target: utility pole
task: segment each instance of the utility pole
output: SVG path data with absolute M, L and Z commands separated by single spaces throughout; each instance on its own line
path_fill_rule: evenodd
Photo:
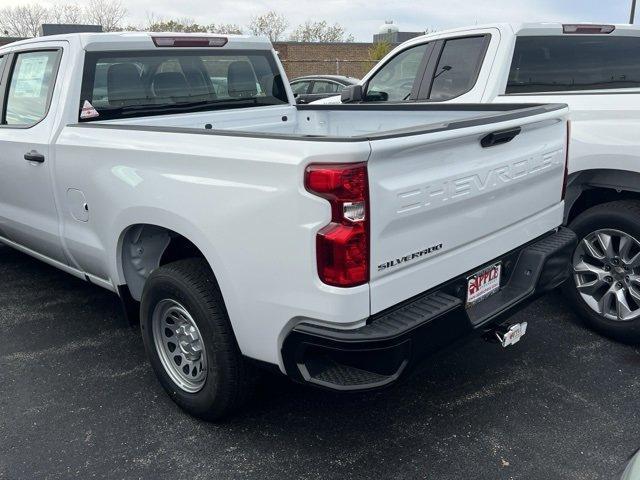
M 636 4 L 636 0 L 632 0 L 630 18 L 630 24 L 634 24 L 635 10 Z

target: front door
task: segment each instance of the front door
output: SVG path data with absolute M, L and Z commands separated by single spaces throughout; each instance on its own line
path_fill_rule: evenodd
M 0 87 L 0 104 L 2 115 L 0 122 L 0 236 L 54 260 L 66 263 L 60 239 L 58 216 L 53 193 L 52 166 L 49 159 L 55 109 L 51 105 L 63 50 L 58 47 L 40 48 L 15 52 L 4 57 L 5 66 Z

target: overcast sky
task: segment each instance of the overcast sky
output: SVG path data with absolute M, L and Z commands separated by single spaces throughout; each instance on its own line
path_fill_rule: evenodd
M 150 13 L 160 18 L 191 17 L 198 23 L 235 23 L 245 26 L 253 16 L 273 9 L 287 16 L 291 24 L 290 29 L 308 19 L 341 23 L 359 41 L 371 41 L 371 36 L 385 20 L 392 20 L 404 31 L 421 31 L 428 28 L 439 29 L 482 23 L 500 21 L 524 22 L 529 21 L 582 21 L 620 23 L 628 22 L 630 0 L 425 0 L 421 1 L 393 0 L 382 1 L 374 0 L 285 0 L 277 1 L 249 0 L 122 0 L 129 12 L 128 24 L 143 24 Z M 0 0 L 0 7 L 26 3 L 19 0 Z M 37 2 L 51 5 L 53 1 Z M 84 3 L 82 0 L 72 3 Z

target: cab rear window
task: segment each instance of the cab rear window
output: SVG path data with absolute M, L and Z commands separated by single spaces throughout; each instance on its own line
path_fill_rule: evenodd
M 200 49 L 196 51 L 95 52 L 86 54 L 82 92 L 79 107 L 79 121 L 100 120 L 224 109 L 277 105 L 288 103 L 281 75 L 270 52 L 258 51 L 216 51 L 204 52 Z
M 507 94 L 605 89 L 640 88 L 640 38 L 605 35 L 564 35 L 562 36 L 537 36 L 521 37 L 517 39 L 506 90 Z

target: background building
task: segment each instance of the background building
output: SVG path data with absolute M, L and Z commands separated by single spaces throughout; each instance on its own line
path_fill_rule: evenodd
M 277 51 L 290 80 L 300 76 L 318 74 L 333 74 L 361 78 L 374 66 L 377 60 L 372 59 L 371 50 L 375 43 L 387 43 L 392 48 L 412 38 L 425 34 L 425 32 L 402 32 L 393 21 L 387 21 L 380 28 L 378 33 L 373 35 L 373 43 L 361 42 L 321 43 L 301 42 L 277 42 L 273 44 Z
M 373 42 L 378 43 L 385 42 L 393 45 L 402 43 L 408 40 L 425 34 L 425 31 L 417 32 L 403 32 L 399 31 L 399 27 L 391 21 L 386 21 L 380 28 L 378 33 L 373 35 Z
M 274 46 L 290 80 L 300 76 L 316 74 L 334 74 L 360 78 L 376 63 L 371 61 L 369 52 L 373 43 L 358 43 L 354 42 L 336 43 L 279 42 L 275 42 Z

